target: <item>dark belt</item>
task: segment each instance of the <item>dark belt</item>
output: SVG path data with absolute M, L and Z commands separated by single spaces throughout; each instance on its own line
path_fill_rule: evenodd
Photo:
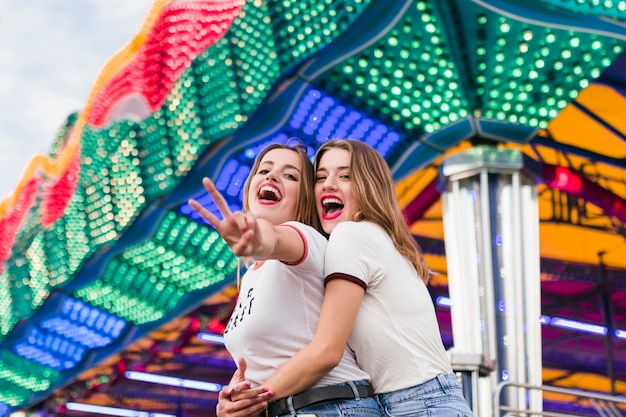
M 331 400 L 348 399 L 353 399 L 357 398 L 352 388 L 348 385 L 331 385 L 311 389 L 295 395 L 291 396 L 294 410 L 298 410 L 307 406 L 317 403 Z M 290 413 L 288 405 L 289 396 L 269 404 L 267 411 L 267 417 L 273 417 L 285 415 Z M 369 383 L 365 385 L 361 384 L 355 384 L 358 394 L 358 398 L 368 397 L 374 395 L 373 387 Z

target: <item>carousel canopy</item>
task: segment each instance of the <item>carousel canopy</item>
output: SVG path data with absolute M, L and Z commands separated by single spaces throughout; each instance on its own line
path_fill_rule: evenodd
M 235 366 L 219 341 L 206 342 L 207 334 L 219 335 L 232 308 L 237 260 L 216 232 L 185 203 L 192 197 L 215 209 L 200 183 L 203 176 L 212 178 L 233 209 L 241 208 L 242 187 L 256 153 L 267 144 L 299 137 L 312 151 L 329 138 L 352 138 L 372 144 L 386 159 L 392 170 L 400 203 L 431 268 L 439 273 L 430 282 L 445 345 L 452 346 L 441 201 L 440 166 L 447 156 L 481 146 L 519 149 L 537 163 L 540 229 L 543 383 L 623 395 L 626 389 L 626 124 L 626 2 L 562 0 L 410 0 L 279 0 L 156 0 L 138 34 L 103 67 L 81 113 L 70 115 L 46 154 L 34 156 L 12 195 L 0 203 L 0 415 L 22 409 L 80 416 L 85 404 L 189 416 L 213 415 L 219 384 L 227 383 Z M 585 409 L 589 406 L 569 397 L 545 396 L 546 409 Z M 170 377 L 175 387 L 147 382 L 145 374 Z

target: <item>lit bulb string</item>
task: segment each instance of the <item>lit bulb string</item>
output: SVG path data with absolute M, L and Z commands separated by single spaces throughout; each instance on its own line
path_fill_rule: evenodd
M 177 80 L 201 51 L 216 43 L 228 31 L 246 0 L 233 0 L 216 3 L 208 1 L 203 3 L 189 2 L 168 7 L 174 0 L 155 0 L 147 18 L 135 38 L 109 60 L 99 73 L 88 97 L 86 105 L 73 128 L 65 145 L 54 159 L 42 154 L 37 155 L 31 159 L 14 192 L 0 204 L 0 230 L 4 236 L 0 251 L 0 265 L 7 259 L 27 212 L 35 205 L 37 195 L 41 193 L 40 185 L 47 178 L 57 180 L 51 184 L 43 184 L 44 191 L 42 197 L 41 214 L 43 226 L 49 226 L 61 217 L 75 192 L 80 172 L 80 140 L 85 126 L 101 127 L 117 104 L 129 94 L 138 93 L 149 103 L 152 113 L 166 101 L 167 95 Z M 183 42 L 180 36 L 171 36 L 172 44 L 181 48 L 164 48 L 158 37 L 160 33 L 169 32 L 170 26 L 184 24 L 185 31 L 200 33 L 198 25 L 203 28 L 212 27 L 200 37 L 196 36 L 193 42 Z M 141 77 L 147 73 L 138 68 L 155 68 L 154 75 L 160 78 L 159 89 L 149 96 L 145 97 L 146 83 L 152 82 Z M 151 56 L 147 50 L 155 44 L 159 53 Z M 154 66 L 156 60 L 162 59 L 163 64 Z
M 88 115 L 87 124 L 94 127 L 103 127 L 111 113 L 120 102 L 132 94 L 138 94 L 150 108 L 151 113 L 157 110 L 166 102 L 167 95 L 185 70 L 190 67 L 196 56 L 222 38 L 238 15 L 246 0 L 229 0 L 217 2 L 190 2 L 172 5 L 164 10 L 151 35 L 138 51 L 133 62 L 116 73 L 100 91 Z
M 616 20 L 604 17 L 599 13 L 600 17 L 592 16 L 587 13 L 576 10 L 569 10 L 571 7 L 556 9 L 551 4 L 529 4 L 521 2 L 517 2 L 498 0 L 474 0 L 475 3 L 500 15 L 509 17 L 515 20 L 529 23 L 534 25 L 550 27 L 571 31 L 575 31 L 591 33 L 603 36 L 611 37 L 622 40 L 626 40 L 626 27 L 623 23 Z
M 118 71 L 126 65 L 137 52 L 154 26 L 165 4 L 174 0 L 155 0 L 146 20 L 137 35 L 121 50 L 112 57 L 104 66 L 97 76 L 84 109 L 80 114 L 63 148 L 53 160 L 46 154 L 38 154 L 31 158 L 18 183 L 12 194 L 5 198 L 0 204 L 0 219 L 4 218 L 5 213 L 14 207 L 23 188 L 36 177 L 39 171 L 50 177 L 57 176 L 64 172 L 76 154 L 80 152 L 80 138 L 84 129 L 89 112 L 98 93 L 109 80 L 114 72 Z
M 174 0 L 156 0 L 137 36 L 107 62 L 97 77 L 84 109 L 81 113 L 62 152 L 53 161 L 46 155 L 40 154 L 32 158 L 13 194 L 0 204 L 0 217 L 13 205 L 23 187 L 34 177 L 39 170 L 50 176 L 57 176 L 66 170 L 76 152 L 80 152 L 80 138 L 86 125 L 101 127 L 110 111 L 119 100 L 114 101 L 108 100 L 108 96 L 121 94 L 117 90 L 119 80 L 118 75 L 132 66 L 139 67 L 146 62 L 136 60 L 132 61 L 136 57 L 146 58 L 142 51 L 148 43 L 159 43 L 153 31 L 157 24 L 165 20 L 164 25 L 173 25 L 177 22 L 167 21 L 163 12 L 165 7 Z M 178 52 L 173 47 L 166 58 L 173 58 L 169 69 L 176 73 L 168 77 L 167 89 L 163 88 L 154 97 L 144 97 L 151 105 L 151 110 L 154 111 L 165 102 L 167 93 L 176 80 L 189 65 L 193 56 L 215 43 L 231 25 L 245 1 L 236 0 L 229 3 L 223 2 L 218 4 L 202 5 L 192 2 L 176 6 L 179 11 L 189 11 L 190 19 L 201 20 L 198 16 L 202 12 L 219 12 L 226 11 L 225 17 L 219 16 L 227 24 L 222 26 L 223 30 L 215 36 L 210 31 L 196 44 L 196 48 L 189 50 L 187 54 L 181 57 L 170 56 Z M 124 95 L 134 92 L 142 92 L 145 82 L 134 75 L 132 81 L 124 86 Z M 214 15 L 210 14 L 203 19 L 206 24 L 214 23 Z M 94 118 L 94 112 L 100 116 Z
M 109 60 L 99 73 L 88 97 L 85 109 L 81 112 L 75 125 L 71 130 L 65 145 L 53 160 L 47 155 L 39 154 L 31 158 L 13 193 L 0 202 L 0 268 L 1 273 L 4 269 L 4 263 L 10 256 L 17 235 L 30 210 L 34 207 L 43 187 L 42 212 L 42 222 L 45 226 L 54 223 L 63 213 L 75 191 L 80 169 L 80 139 L 91 107 L 99 92 L 108 81 L 113 73 L 126 65 L 144 43 L 155 24 L 165 4 L 173 0 L 155 0 L 144 23 L 135 38 Z M 48 186 L 44 181 L 45 176 L 50 179 L 59 178 Z

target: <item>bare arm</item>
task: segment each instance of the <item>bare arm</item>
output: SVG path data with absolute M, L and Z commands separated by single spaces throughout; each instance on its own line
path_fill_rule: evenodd
M 339 279 L 334 279 L 327 284 L 319 321 L 314 339 L 278 369 L 262 386 L 254 389 L 267 388 L 272 395 L 271 400 L 282 398 L 299 393 L 308 389 L 334 368 L 341 360 L 349 336 L 360 307 L 364 294 L 363 288 L 351 282 Z M 220 396 L 218 407 L 220 413 L 220 403 L 223 407 L 219 417 L 251 417 L 260 410 L 264 409 L 260 404 L 270 397 L 261 397 L 267 393 L 257 395 L 250 390 L 243 389 L 238 391 L 233 390 L 225 400 Z
M 210 179 L 204 177 L 203 184 L 214 200 L 223 217 L 222 221 L 194 200 L 189 200 L 189 205 L 214 227 L 230 247 L 234 254 L 238 256 L 247 256 L 258 260 L 269 259 L 276 259 L 291 263 L 300 261 L 304 255 L 305 246 L 302 238 L 297 231 L 290 227 L 274 225 L 263 219 L 257 219 L 251 213 L 231 212 L 225 200 Z
M 314 339 L 278 369 L 263 385 L 275 394 L 273 399 L 278 399 L 304 391 L 312 386 L 335 367 L 340 362 L 364 295 L 364 289 L 351 282 L 339 279 L 334 279 L 327 284 L 319 321 Z

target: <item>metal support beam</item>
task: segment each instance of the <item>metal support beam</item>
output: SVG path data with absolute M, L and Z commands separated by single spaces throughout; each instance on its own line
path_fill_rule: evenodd
M 492 395 L 497 385 L 504 381 L 536 385 L 542 385 L 542 374 L 540 313 L 539 230 L 535 167 L 519 150 L 501 149 L 490 146 L 477 146 L 467 151 L 450 156 L 444 162 L 441 170 L 445 241 L 454 346 L 450 351 L 453 367 L 462 376 L 462 380 L 471 381 L 471 394 L 466 394 L 477 416 L 493 416 Z M 507 406 L 540 412 L 542 407 L 541 393 L 520 390 L 518 394 L 506 395 L 503 400 Z

